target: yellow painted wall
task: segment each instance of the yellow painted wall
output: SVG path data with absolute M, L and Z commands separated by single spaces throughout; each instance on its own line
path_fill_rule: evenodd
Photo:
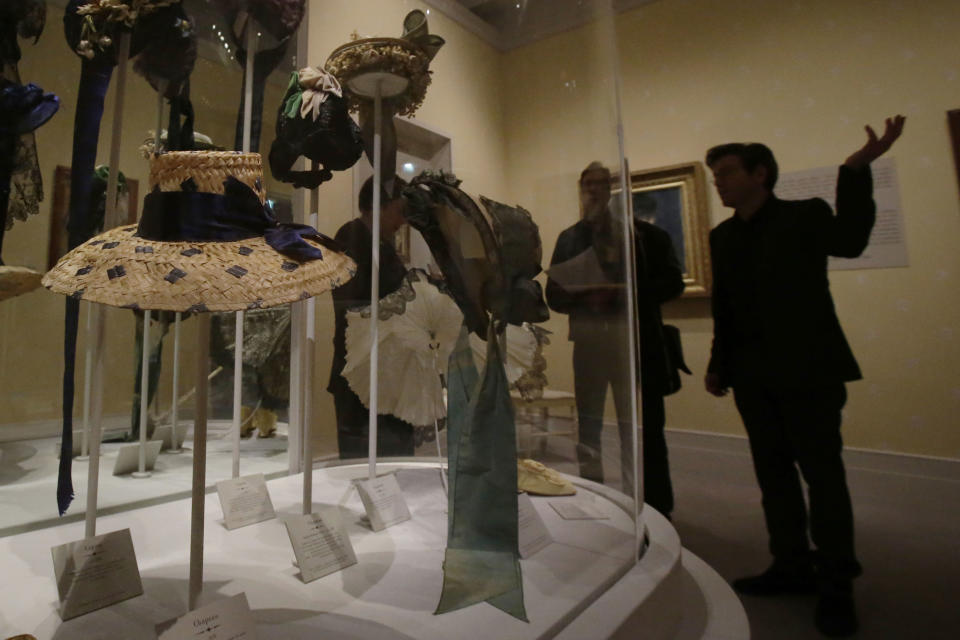
M 844 431 L 848 446 L 960 458 L 960 435 L 953 427 L 960 404 L 957 278 L 960 212 L 944 112 L 957 106 L 960 52 L 952 27 L 960 22 L 960 6 L 948 0 L 933 0 L 913 8 L 899 2 L 862 0 L 783 3 L 760 0 L 663 0 L 618 16 L 617 25 L 627 155 L 634 170 L 700 159 L 708 146 L 730 140 L 763 140 L 772 146 L 784 172 L 838 163 L 862 141 L 862 123 L 881 124 L 883 117 L 900 111 L 908 116 L 907 131 L 895 149 L 910 261 L 909 268 L 832 272 L 831 279 L 838 311 L 867 379 L 851 384 Z M 432 66 L 435 78 L 417 118 L 425 125 L 453 136 L 455 169 L 468 191 L 526 206 L 541 227 L 546 265 L 558 233 L 578 218 L 576 179 L 584 164 L 594 159 L 614 164 L 617 154 L 610 52 L 604 24 L 568 32 L 502 55 L 436 11 L 430 14 L 431 31 L 448 39 Z M 40 291 L 0 304 L 0 374 L 5 424 L 51 418 L 58 414 L 63 302 L 58 296 Z M 80 65 L 61 40 L 58 11 L 51 6 L 47 32 L 37 47 L 25 46 L 22 76 L 60 94 L 62 111 L 37 134 L 48 197 L 41 214 L 9 231 L 4 254 L 8 262 L 43 268 L 54 166 L 69 164 L 73 97 Z M 732 401 L 707 397 L 700 382 L 707 360 L 712 324 L 705 300 L 682 300 L 667 306 L 666 316 L 683 329 L 687 360 L 696 373 L 668 403 L 668 427 L 726 433 L 743 433 Z M 361 35 L 399 35 L 405 12 L 426 6 L 416 1 L 311 0 L 309 64 L 318 65 L 355 30 Z M 240 73 L 200 63 L 194 85 L 199 107 L 198 127 L 229 146 Z M 332 328 L 330 296 L 318 298 L 314 420 L 319 452 L 333 451 L 333 408 L 326 387 Z M 129 313 L 111 311 L 108 389 L 130 388 L 132 329 Z M 331 235 L 353 215 L 353 179 L 348 171 L 322 187 L 319 229 Z M 132 76 L 125 137 L 139 141 L 154 124 L 155 95 L 140 78 Z M 572 389 L 565 317 L 557 316 L 546 325 L 556 333 L 548 353 L 551 388 Z M 131 146 L 124 150 L 123 167 L 145 187 L 146 165 Z M 108 396 L 108 411 L 127 411 L 130 396 L 124 391 Z M 713 224 L 729 215 L 711 193 Z M 105 161 L 110 137 L 103 131 L 100 158 Z M 268 96 L 268 117 L 280 95 Z M 264 126 L 267 145 L 273 124 Z
M 960 299 L 955 293 L 960 280 L 958 189 L 944 113 L 959 106 L 960 52 L 955 26 L 960 23 L 960 3 L 940 0 L 914 5 L 899 2 L 860 0 L 790 3 L 759 0 L 664 0 L 621 15 L 617 19 L 627 153 L 634 170 L 702 159 L 708 146 L 732 140 L 764 140 L 775 150 L 782 172 L 838 164 L 865 139 L 862 125 L 882 126 L 883 117 L 900 112 L 908 117 L 906 132 L 891 154 L 896 158 L 910 263 L 908 268 L 831 272 L 831 284 L 841 320 L 866 378 L 850 385 L 843 436 L 850 447 L 960 458 L 960 432 L 956 429 L 960 398 Z M 569 56 L 569 42 L 588 43 L 582 31 L 560 35 L 506 55 L 508 164 L 512 190 L 541 206 L 539 221 L 548 256 L 559 229 L 569 225 L 577 173 L 594 151 L 584 152 L 575 163 L 567 151 L 572 145 L 590 149 L 596 134 L 583 121 L 583 110 L 566 104 L 555 81 L 559 75 L 586 83 L 593 72 L 585 56 Z M 681 300 L 666 307 L 667 318 L 682 328 L 687 359 L 696 375 L 684 378 L 685 389 L 668 399 L 668 428 L 738 434 L 743 432 L 732 400 L 709 397 L 701 387 L 713 328 L 707 300 Z M 566 344 L 555 344 L 550 353 L 550 386 L 572 389 Z M 567 138 L 526 130 L 530 123 L 554 122 L 559 113 L 567 117 Z M 543 163 L 547 183 L 535 193 L 525 180 L 533 163 Z M 713 225 L 730 215 L 711 191 Z M 544 211 L 559 212 L 563 220 L 554 226 Z M 553 90 L 524 91 L 545 80 Z

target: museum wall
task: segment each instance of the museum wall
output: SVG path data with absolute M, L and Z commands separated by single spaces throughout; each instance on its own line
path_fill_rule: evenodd
M 60 428 L 64 298 L 41 288 L 0 304 L 0 399 L 3 411 L 0 417 L 0 439 L 57 434 Z M 61 97 L 59 112 L 35 133 L 45 195 L 39 214 L 14 225 L 4 240 L 4 258 L 7 263 L 46 271 L 55 167 L 71 165 L 74 110 L 80 74 L 80 59 L 70 50 L 63 36 L 63 9 L 49 2 L 46 29 L 37 44 L 22 40 L 23 57 L 19 66 L 22 82 L 33 82 Z M 199 57 L 191 80 L 196 130 L 210 136 L 217 145 L 232 149 L 242 71 L 237 62 L 222 62 Z M 138 149 L 157 123 L 157 95 L 147 82 L 129 69 L 119 168 L 127 177 L 139 180 L 138 213 L 148 186 L 149 165 Z M 133 389 L 134 359 L 134 317 L 130 310 L 107 309 L 107 344 L 105 352 L 104 416 L 129 415 Z M 276 109 L 285 88 L 285 79 L 277 78 L 268 83 L 261 150 L 267 151 L 274 135 Z M 98 147 L 97 164 L 109 163 L 116 76 L 115 72 L 106 100 Z M 195 369 L 189 357 L 196 339 L 192 321 L 184 322 L 182 332 L 184 364 L 181 369 L 181 395 L 193 386 Z M 86 304 L 82 304 L 77 354 L 75 415 L 82 415 Z M 161 411 L 169 410 L 173 346 L 172 327 L 164 348 L 163 373 L 158 393 Z M 290 186 L 274 181 L 265 170 L 267 191 L 289 194 Z M 184 407 L 189 415 L 191 402 Z
M 908 119 L 904 136 L 893 149 L 898 175 L 910 267 L 830 272 L 838 313 L 866 379 L 850 384 L 843 435 L 849 447 L 960 459 L 960 435 L 955 428 L 960 402 L 960 299 L 955 293 L 960 283 L 960 209 L 945 112 L 959 106 L 960 52 L 954 26 L 960 22 L 960 4 L 947 0 L 915 4 L 863 0 L 786 3 L 763 0 L 663 0 L 617 16 L 627 155 L 633 170 L 701 160 L 707 147 L 732 140 L 765 141 L 775 150 L 782 172 L 837 165 L 864 140 L 863 124 L 882 127 L 884 117 L 902 112 Z M 578 173 L 590 160 L 600 159 L 591 146 L 597 133 L 591 128 L 598 86 L 589 57 L 562 53 L 589 41 L 582 28 L 510 52 L 504 56 L 506 130 L 511 195 L 533 211 L 541 229 L 547 263 L 558 234 L 576 218 Z M 731 398 L 710 397 L 701 386 L 713 331 L 708 299 L 682 299 L 665 307 L 666 319 L 682 329 L 686 359 L 695 375 L 684 377 L 684 390 L 667 399 L 668 428 L 738 435 L 744 433 Z M 556 334 L 548 355 L 550 387 L 573 391 L 564 315 L 547 324 Z M 568 134 L 562 139 L 540 135 L 529 123 L 565 121 Z M 729 216 L 710 187 L 712 226 Z M 567 82 L 542 84 L 543 69 L 562 69 Z M 566 152 L 573 145 L 584 149 L 578 156 Z
M 424 102 L 414 117 L 420 125 L 451 137 L 454 170 L 468 191 L 496 198 L 506 195 L 506 154 L 504 142 L 504 111 L 501 99 L 501 54 L 443 14 L 430 10 L 429 31 L 445 37 L 446 43 L 431 64 L 433 78 Z M 309 4 L 309 44 L 308 63 L 321 66 L 333 50 L 348 41 L 355 30 L 360 37 L 401 35 L 404 16 L 413 9 L 429 10 L 423 2 L 368 0 L 311 0 Z M 336 453 L 335 421 L 332 396 L 326 392 L 332 355 L 333 311 L 330 293 L 316 298 L 317 334 L 313 388 L 314 452 L 322 456 Z M 355 216 L 352 172 L 342 172 L 321 187 L 318 229 L 332 236 L 342 224 Z

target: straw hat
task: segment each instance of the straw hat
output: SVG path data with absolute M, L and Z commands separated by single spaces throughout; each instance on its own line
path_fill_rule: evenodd
M 429 68 L 430 62 L 445 42 L 443 38 L 429 33 L 426 16 L 422 11 L 414 10 L 405 16 L 402 38 L 379 37 L 354 40 L 339 47 L 332 52 L 325 64 L 325 69 L 334 75 L 344 86 L 346 95 L 354 111 L 370 101 L 371 96 L 357 91 L 351 82 L 368 73 L 388 74 L 407 80 L 406 86 L 398 95 L 385 96 L 384 103 L 391 114 L 403 116 L 412 115 L 422 103 L 431 80 Z
M 43 284 L 56 293 L 119 307 L 179 311 L 233 311 L 268 307 L 312 297 L 344 283 L 355 274 L 356 265 L 328 238 L 306 225 L 277 224 L 269 207 L 265 207 L 260 154 L 228 152 L 172 152 L 154 157 L 151 162 L 150 188 L 139 225 L 121 226 L 93 238 L 67 254 L 44 276 Z
M 0 301 L 6 300 L 28 292 L 36 288 L 40 285 L 42 274 L 29 268 L 17 266 L 0 265 Z

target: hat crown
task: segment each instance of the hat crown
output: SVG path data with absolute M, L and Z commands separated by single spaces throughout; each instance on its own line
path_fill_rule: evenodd
M 149 187 L 151 191 L 155 188 L 167 192 L 178 192 L 183 190 L 182 184 L 189 179 L 195 184 L 198 192 L 205 193 L 224 194 L 224 184 L 228 177 L 232 177 L 249 187 L 257 195 L 262 205 L 266 198 L 262 177 L 262 162 L 261 155 L 256 153 L 195 151 L 174 151 L 152 156 L 150 166 Z

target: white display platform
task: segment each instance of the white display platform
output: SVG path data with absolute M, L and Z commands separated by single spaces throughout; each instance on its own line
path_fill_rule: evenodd
M 0 443 L 0 449 L 7 452 L 0 461 L 0 480 L 6 481 L 0 488 L 0 532 L 6 534 L 52 526 L 58 522 L 55 494 L 57 481 L 59 442 L 55 437 L 35 440 Z M 120 448 L 128 443 L 102 443 L 101 451 L 98 500 L 100 509 L 115 511 L 136 505 L 143 506 L 168 499 L 173 495 L 190 496 L 193 453 L 192 422 L 180 421 L 180 430 L 189 432 L 184 452 L 176 454 L 161 451 L 151 477 L 138 479 L 130 476 L 112 476 L 112 471 Z M 286 473 L 289 467 L 286 423 L 280 422 L 277 437 L 241 439 L 241 475 L 261 473 L 268 477 Z M 232 441 L 230 437 L 230 420 L 210 420 L 207 462 L 207 484 L 212 487 L 215 482 L 232 477 Z M 72 477 L 76 496 L 65 517 L 71 520 L 82 520 L 85 514 L 89 461 L 74 460 Z
M 381 471 L 396 471 L 413 519 L 376 533 L 360 523 L 364 508 L 350 481 L 366 475 L 366 465 L 331 467 L 314 471 L 314 504 L 340 507 L 358 559 L 358 564 L 305 585 L 300 581 L 282 518 L 301 514 L 302 476 L 274 479 L 267 484 L 279 518 L 227 532 L 215 494 L 207 496 L 205 583 L 201 604 L 244 591 L 251 605 L 260 637 L 289 639 L 325 637 L 374 639 L 474 637 L 481 638 L 617 637 L 638 619 L 665 620 L 661 634 L 648 625 L 643 638 L 674 638 L 683 614 L 681 548 L 673 527 L 651 509 L 648 518 L 649 547 L 639 564 L 633 566 L 634 537 L 629 515 L 616 504 L 582 487 L 578 499 L 589 499 L 610 518 L 602 520 L 563 521 L 548 504 L 560 498 L 534 498 L 534 503 L 556 542 L 522 563 L 525 602 L 530 623 L 521 622 L 484 603 L 439 616 L 433 614 L 440 594 L 447 521 L 446 506 L 438 469 L 415 463 L 383 463 Z M 29 632 L 39 639 L 153 638 L 153 625 L 186 612 L 189 538 L 189 500 L 179 500 L 100 518 L 98 534 L 130 527 L 143 581 L 144 595 L 63 623 L 58 615 L 50 547 L 83 537 L 83 523 L 73 523 L 0 539 L 0 637 Z M 578 635 L 578 628 L 590 629 L 588 635 Z

